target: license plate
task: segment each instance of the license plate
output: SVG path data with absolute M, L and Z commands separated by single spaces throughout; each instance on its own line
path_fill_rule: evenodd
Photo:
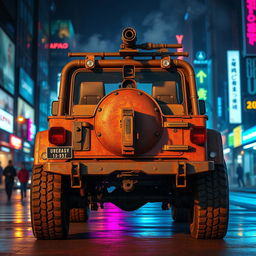
M 72 147 L 48 147 L 47 150 L 47 158 L 50 159 L 68 159 L 72 158 L 73 152 Z

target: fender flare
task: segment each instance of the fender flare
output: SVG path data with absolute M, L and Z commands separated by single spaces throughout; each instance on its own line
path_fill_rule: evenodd
M 47 152 L 47 147 L 49 146 L 48 137 L 48 130 L 45 131 L 41 131 L 37 133 L 35 141 L 34 150 L 34 165 L 41 165 L 48 161 L 47 160 L 42 158 L 42 154 Z
M 223 150 L 222 138 L 220 132 L 211 129 L 207 129 L 207 159 L 211 161 L 213 161 L 214 159 L 215 164 L 220 164 L 225 165 Z M 215 158 L 211 158 L 210 156 L 210 152 L 214 152 L 216 153 L 216 157 Z

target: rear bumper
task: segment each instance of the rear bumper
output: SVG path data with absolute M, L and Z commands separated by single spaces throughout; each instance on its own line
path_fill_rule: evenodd
M 184 168 L 187 175 L 190 175 L 214 170 L 214 162 L 212 161 L 190 162 L 192 161 L 133 161 L 129 162 L 125 161 L 113 161 L 115 160 L 95 161 L 91 160 L 87 161 L 81 160 L 82 161 L 60 162 L 48 162 L 44 164 L 44 170 L 48 172 L 65 175 L 71 175 L 73 168 L 78 168 L 81 176 L 86 175 L 108 175 L 114 172 L 125 171 L 136 171 L 144 173 L 150 175 L 172 175 L 178 174 L 181 167 Z

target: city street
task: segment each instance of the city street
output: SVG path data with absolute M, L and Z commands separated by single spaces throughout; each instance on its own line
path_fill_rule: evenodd
M 175 224 L 171 219 L 171 211 L 162 211 L 159 203 L 151 203 L 134 212 L 125 212 L 110 204 L 106 204 L 104 209 L 97 212 L 91 212 L 91 216 L 89 222 L 85 224 L 81 223 L 71 224 L 69 239 L 64 241 L 63 240 L 53 241 L 37 241 L 33 236 L 30 223 L 29 200 L 21 203 L 19 191 L 15 191 L 13 196 L 12 203 L 7 203 L 5 194 L 3 190 L 0 191 L 0 255 L 93 255 L 191 255 L 256 255 L 256 195 L 253 191 L 245 192 L 230 192 L 230 213 L 229 230 L 227 236 L 224 240 L 211 240 L 205 241 L 192 239 L 188 233 L 188 231 L 184 224 Z

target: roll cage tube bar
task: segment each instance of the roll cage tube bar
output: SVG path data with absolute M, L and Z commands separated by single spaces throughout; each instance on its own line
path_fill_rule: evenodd
M 71 61 L 65 65 L 63 69 L 61 74 L 60 89 L 58 100 L 59 100 L 58 113 L 59 116 L 65 115 L 66 102 L 65 97 L 67 94 L 68 85 L 70 80 L 69 78 L 71 73 L 75 71 L 76 69 L 85 67 L 87 59 L 79 59 Z M 95 68 L 106 68 L 121 67 L 128 64 L 143 68 L 156 67 L 161 67 L 161 59 L 155 60 L 145 60 L 123 59 L 118 60 L 95 60 Z M 194 72 L 190 64 L 182 60 L 176 59 L 171 60 L 173 66 L 181 68 L 185 70 L 185 77 L 187 78 L 189 86 L 190 96 L 192 111 L 194 115 L 198 115 L 197 94 L 195 85 L 195 81 Z M 88 56 L 93 56 L 93 55 L 88 53 Z

